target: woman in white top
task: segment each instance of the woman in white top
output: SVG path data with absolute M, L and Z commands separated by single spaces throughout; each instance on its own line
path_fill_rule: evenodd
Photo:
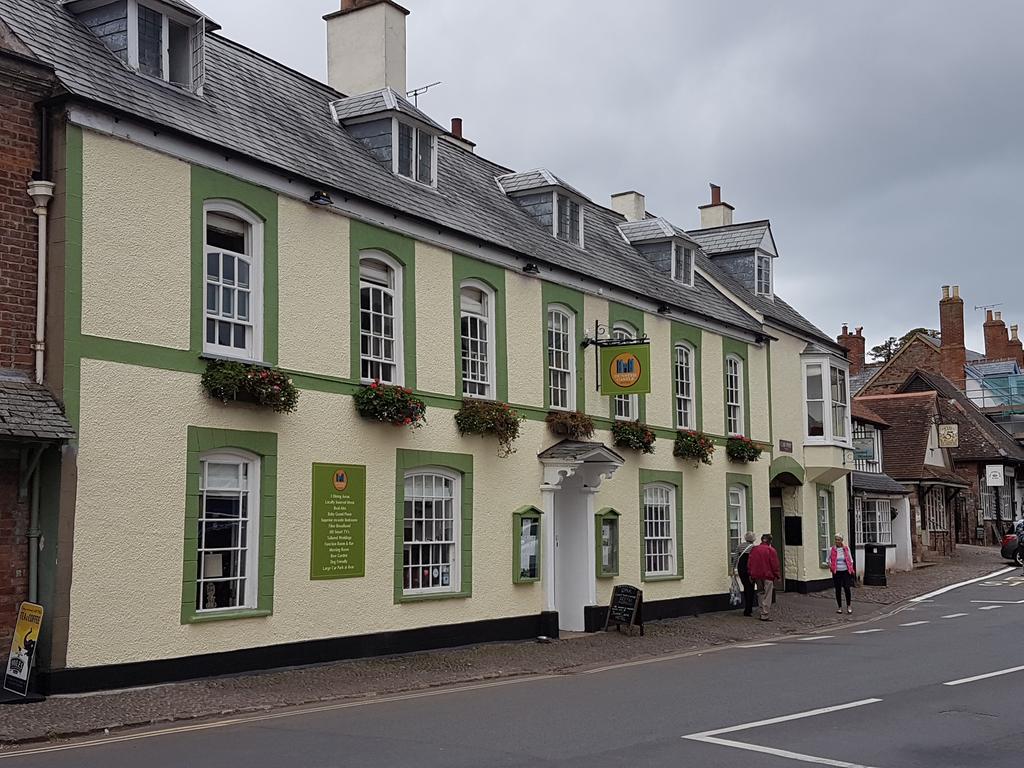
M 843 537 L 836 534 L 834 546 L 829 551 L 828 564 L 832 574 L 838 608 L 837 613 L 842 613 L 842 597 L 845 592 L 847 610 L 848 614 L 852 613 L 851 600 L 851 584 L 856 572 L 854 562 L 849 548 L 845 546 Z

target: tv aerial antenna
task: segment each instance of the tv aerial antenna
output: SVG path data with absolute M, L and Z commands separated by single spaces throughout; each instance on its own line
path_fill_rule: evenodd
M 421 86 L 407 92 L 407 97 L 411 97 L 414 102 L 414 106 L 418 107 L 418 96 L 428 91 L 434 87 L 442 84 L 442 81 L 437 81 L 427 85 Z
M 986 311 L 1003 305 L 1003 303 L 992 303 L 994 304 L 980 305 L 975 305 L 974 308 L 975 311 Z

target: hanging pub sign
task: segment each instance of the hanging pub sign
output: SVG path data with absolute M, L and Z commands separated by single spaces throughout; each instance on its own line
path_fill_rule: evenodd
M 985 473 L 986 483 L 987 487 L 1002 487 L 1004 484 L 1004 469 L 1003 465 L 986 465 Z
M 938 427 L 938 439 L 940 448 L 955 449 L 959 447 L 959 443 L 958 424 L 952 423 L 950 424 L 940 424 Z
M 310 579 L 317 580 L 365 576 L 366 466 L 314 463 L 312 470 L 312 515 Z
M 4 688 L 20 696 L 27 696 L 29 679 L 41 628 L 43 613 L 43 606 L 23 601 L 20 608 L 4 678 Z
M 608 344 L 599 346 L 600 366 L 600 393 L 606 396 L 644 394 L 651 392 L 650 373 L 650 346 L 641 342 L 630 344 Z
M 867 437 L 857 437 L 853 438 L 854 461 L 875 461 L 875 441 L 873 436 Z

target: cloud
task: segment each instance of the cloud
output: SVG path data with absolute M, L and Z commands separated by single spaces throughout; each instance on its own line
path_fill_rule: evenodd
M 1024 24 L 1024 5 L 1007 0 L 978 5 L 931 0 L 822 3 L 815 0 L 706 2 L 593 0 L 409 0 L 409 86 L 443 81 L 420 99 L 420 105 L 442 124 L 457 114 L 482 154 L 515 168 L 548 167 L 600 202 L 624 188 L 645 192 L 651 209 L 689 228 L 697 225 L 696 205 L 706 201 L 709 180 L 720 184 L 738 219 L 771 218 L 780 252 L 775 280 L 780 293 L 827 333 L 836 334 L 842 321 L 864 326 L 871 344 L 915 326 L 936 326 L 940 284 L 959 283 L 965 300 L 968 344 L 980 349 L 982 314 L 972 306 L 1000 303 L 1005 319 L 1024 324 L 1024 256 L 1015 236 L 1024 166 L 1024 107 L 1018 78 L 1024 64 L 1018 31 Z M 325 26 L 320 16 L 339 7 L 339 1 L 197 0 L 231 37 L 314 77 L 325 79 Z

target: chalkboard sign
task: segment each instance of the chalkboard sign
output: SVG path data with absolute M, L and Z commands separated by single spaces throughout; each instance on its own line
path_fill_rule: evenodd
M 641 637 L 644 633 L 642 613 L 642 603 L 643 595 L 642 590 L 630 585 L 617 585 L 613 589 L 605 626 L 606 631 L 610 623 L 615 623 L 617 631 L 624 623 L 631 633 L 633 625 L 639 626 Z

